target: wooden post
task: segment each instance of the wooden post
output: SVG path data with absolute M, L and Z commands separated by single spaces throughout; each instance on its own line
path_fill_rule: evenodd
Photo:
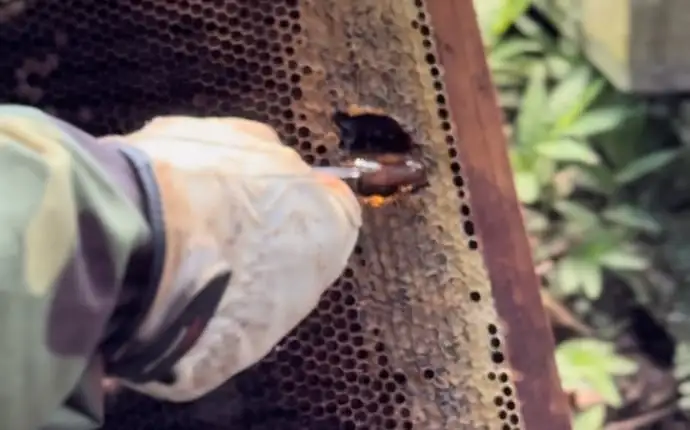
M 528 242 L 525 234 L 506 149 L 507 145 L 502 126 L 502 114 L 497 104 L 473 7 L 472 0 L 428 0 L 427 5 L 435 31 L 439 59 L 445 70 L 445 83 L 459 140 L 458 150 L 469 190 L 475 221 L 483 247 L 483 253 L 491 282 L 496 308 L 506 330 L 508 359 L 514 372 L 518 398 L 522 407 L 523 429 L 565 430 L 570 428 L 569 411 L 565 396 L 562 392 L 554 361 L 554 342 L 541 300 Z

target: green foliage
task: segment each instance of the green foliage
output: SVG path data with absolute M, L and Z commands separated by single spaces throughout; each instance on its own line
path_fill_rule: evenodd
M 573 421 L 572 430 L 598 430 L 603 429 L 605 423 L 606 413 L 606 409 L 604 405 L 595 405 L 578 414 Z
M 657 151 L 639 158 L 633 161 L 622 169 L 617 172 L 614 178 L 615 182 L 619 185 L 628 185 L 645 177 L 646 176 L 656 172 L 660 169 L 665 167 L 677 158 L 679 151 L 675 149 L 666 149 Z
M 624 277 L 626 273 L 646 270 L 651 263 L 634 241 L 638 235 L 658 233 L 660 229 L 652 216 L 641 208 L 620 202 L 617 190 L 672 161 L 674 152 L 664 151 L 637 160 L 620 170 L 604 162 L 594 139 L 623 126 L 635 114 L 627 103 L 600 105 L 596 104 L 606 88 L 604 81 L 595 75 L 589 66 L 578 61 L 559 79 L 550 79 L 544 64 L 535 64 L 527 78 L 515 119 L 510 153 L 518 196 L 523 204 L 535 207 L 546 221 L 538 234 L 544 243 L 556 240 L 567 245 L 567 250 L 559 255 L 542 257 L 556 260 L 556 268 L 547 276 L 553 291 L 562 296 L 582 294 L 593 301 L 601 296 L 606 272 Z M 589 191 L 589 195 L 574 196 L 577 189 Z
M 597 166 L 601 165 L 601 158 L 588 139 L 611 130 L 622 124 L 628 115 L 628 108 L 624 106 L 608 106 L 603 108 L 591 109 L 592 104 L 601 93 L 604 87 L 601 80 L 592 78 L 592 73 L 588 66 L 577 66 L 562 80 L 549 89 L 545 67 L 541 65 L 535 65 L 529 77 L 517 115 L 511 150 L 511 158 L 514 170 L 518 195 L 524 204 L 534 204 L 552 194 L 553 180 L 562 169 L 571 165 L 586 165 Z
M 581 293 L 591 300 L 596 300 L 601 295 L 603 286 L 603 274 L 607 269 L 613 272 L 638 271 L 646 269 L 650 262 L 638 253 L 633 245 L 627 242 L 629 231 L 623 228 L 616 228 L 608 225 L 606 229 L 597 214 L 589 213 L 596 218 L 591 226 L 579 224 L 575 221 L 574 227 L 581 231 L 582 237 L 579 242 L 574 244 L 567 254 L 560 258 L 556 267 L 554 287 L 562 295 L 570 295 Z
M 636 363 L 616 354 L 613 346 L 608 342 L 591 339 L 576 339 L 563 342 L 557 348 L 555 358 L 563 389 L 569 392 L 583 391 L 595 393 L 604 401 L 585 410 L 575 416 L 573 422 L 573 430 L 595 430 L 602 429 L 605 421 L 606 411 L 606 406 L 617 407 L 622 406 L 622 400 L 614 379 L 619 376 L 631 375 L 637 371 Z
M 556 362 L 563 387 L 567 391 L 592 390 L 599 394 L 607 405 L 615 407 L 621 406 L 622 401 L 614 380 L 616 376 L 630 375 L 636 371 L 637 367 L 635 363 L 616 354 L 612 345 L 607 342 L 591 339 L 576 339 L 563 342 L 558 346 L 556 353 Z
M 643 140 L 648 121 L 645 105 L 615 92 L 610 87 L 569 42 L 555 38 L 525 14 L 530 2 L 502 0 L 475 1 L 493 75 L 509 123 L 510 155 L 518 196 L 527 209 L 525 215 L 528 231 L 538 245 L 535 251 L 536 262 L 551 261 L 553 269 L 544 275 L 546 283 L 554 294 L 561 297 L 584 297 L 592 301 L 600 298 L 609 279 L 629 285 L 643 302 L 650 299 L 641 281 L 653 265 L 654 250 L 648 244 L 663 235 L 657 203 L 664 184 L 660 181 L 640 192 L 640 185 L 656 181 L 659 171 L 673 167 L 682 156 L 683 149 L 650 147 Z
M 690 410 L 690 334 L 690 274 L 690 215 L 687 210 L 677 213 L 678 207 L 690 206 L 687 146 L 680 145 L 676 130 L 667 122 L 652 121 L 646 103 L 616 92 L 587 62 L 573 43 L 552 35 L 525 13 L 531 5 L 529 0 L 474 0 L 495 85 L 505 114 L 510 145 L 509 150 L 516 190 L 524 208 L 525 225 L 534 247 L 534 257 L 545 285 L 551 294 L 570 303 L 585 303 L 575 311 L 591 321 L 608 321 L 607 325 L 595 327 L 599 334 L 615 332 L 627 322 L 599 315 L 596 305 L 610 288 L 626 289 L 632 292 L 637 301 L 655 312 L 682 343 L 676 355 L 676 375 L 681 380 L 682 406 Z M 597 392 L 605 402 L 587 409 L 576 415 L 573 424 L 574 430 L 591 430 L 603 428 L 607 407 L 620 407 L 622 401 L 616 387 L 616 378 L 636 372 L 634 364 L 616 354 L 610 342 L 591 339 L 576 339 L 560 343 L 556 356 L 563 387 L 569 391 L 588 390 Z
M 479 20 L 479 24 L 482 31 L 482 36 L 485 43 L 490 48 L 495 46 L 498 41 L 509 29 L 517 19 L 524 15 L 524 14 L 531 5 L 531 0 L 484 0 L 475 2 L 475 6 Z

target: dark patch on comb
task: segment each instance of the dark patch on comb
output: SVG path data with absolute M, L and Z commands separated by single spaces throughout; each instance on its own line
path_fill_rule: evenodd
M 400 123 L 390 116 L 381 113 L 367 112 L 351 113 L 339 110 L 334 113 L 332 118 L 339 130 L 341 141 L 340 145 L 342 149 L 352 153 L 369 153 L 378 154 L 382 153 L 407 154 L 414 150 L 416 146 L 411 135 L 406 131 Z

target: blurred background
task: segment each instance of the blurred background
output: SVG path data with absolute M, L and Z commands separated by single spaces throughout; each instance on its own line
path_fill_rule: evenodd
M 557 345 L 556 358 L 563 387 L 571 399 L 574 430 L 690 429 L 690 198 L 690 1 L 574 0 L 474 0 L 497 93 L 503 109 L 517 191 L 524 208 L 524 218 L 545 303 L 554 328 Z

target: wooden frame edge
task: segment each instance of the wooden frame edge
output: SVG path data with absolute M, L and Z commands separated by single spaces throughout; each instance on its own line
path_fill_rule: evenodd
M 516 196 L 502 123 L 502 113 L 498 106 L 477 22 L 472 0 L 426 0 L 426 7 L 433 26 L 439 60 L 445 71 L 444 80 L 459 143 L 458 151 L 469 190 L 474 223 L 479 235 L 479 245 L 488 271 L 495 303 L 502 325 L 507 344 L 505 350 L 513 375 L 523 419 L 518 428 L 533 430 L 570 430 L 570 413 L 566 397 L 562 391 L 554 360 L 554 339 L 543 306 L 529 246 L 523 225 L 520 205 Z

